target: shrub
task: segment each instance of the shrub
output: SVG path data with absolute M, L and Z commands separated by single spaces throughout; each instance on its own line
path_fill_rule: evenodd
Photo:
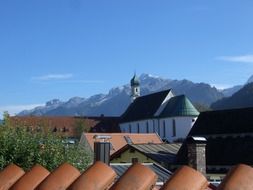
M 24 127 L 20 126 L 20 127 L 15 126 L 15 127 L 7 125 L 5 121 L 5 125 L 0 126 L 0 169 L 11 163 L 14 163 L 26 170 L 28 170 L 36 163 L 40 164 L 49 170 L 52 171 L 62 163 L 67 162 L 73 165 L 82 171 L 82 170 L 86 169 L 90 162 L 92 157 L 91 153 L 82 148 L 77 145 L 69 145 L 65 143 L 67 139 L 48 133 L 42 131 L 36 132 L 27 131 Z

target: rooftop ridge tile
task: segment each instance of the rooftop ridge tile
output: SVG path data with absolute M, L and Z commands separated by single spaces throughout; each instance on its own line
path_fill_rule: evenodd
M 36 189 L 37 190 L 61 190 L 66 189 L 80 176 L 80 172 L 73 166 L 67 163 L 65 163 L 61 165 L 56 169 L 49 175 L 44 179 Z
M 19 178 L 25 174 L 24 170 L 16 165 L 15 164 L 11 164 L 6 167 L 0 172 L 0 190 L 8 190 Z
M 135 163 L 130 167 L 128 169 L 110 189 L 111 190 L 144 190 L 151 189 L 154 187 L 157 180 L 157 176 L 152 170 L 147 167 L 146 167 L 139 163 Z
M 253 188 L 253 168 L 250 166 L 244 164 L 240 164 L 231 168 L 230 170 L 222 182 L 219 186 L 217 190 L 252 190 Z
M 106 189 L 112 185 L 116 177 L 116 174 L 114 170 L 110 167 L 102 162 L 98 161 L 97 161 L 78 177 L 67 190 L 83 190 L 84 188 L 90 190 L 102 190 Z
M 161 189 L 162 190 L 176 190 L 174 189 L 181 190 L 205 190 L 208 186 L 208 182 L 204 175 L 203 175 L 199 172 L 188 166 L 182 166 L 177 170 L 163 186 Z
M 50 173 L 49 171 L 40 165 L 38 164 L 36 164 L 32 169 L 24 174 L 10 189 L 11 190 L 32 190 L 36 188 Z

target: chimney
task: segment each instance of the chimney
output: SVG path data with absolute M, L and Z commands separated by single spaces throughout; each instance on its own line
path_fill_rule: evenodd
M 188 165 L 200 172 L 205 176 L 206 174 L 206 142 L 207 142 L 206 138 L 202 137 L 192 137 L 192 136 L 187 138 L 188 159 Z
M 100 161 L 108 165 L 110 164 L 110 149 L 111 143 L 110 145 L 109 139 L 111 139 L 111 136 L 107 135 L 96 135 L 92 138 L 95 140 L 94 145 L 94 164 L 96 161 Z

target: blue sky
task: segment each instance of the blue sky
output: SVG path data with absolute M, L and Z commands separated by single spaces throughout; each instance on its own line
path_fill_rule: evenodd
M 134 72 L 138 74 L 147 73 L 173 79 L 181 79 L 185 78 L 197 82 L 206 82 L 222 88 L 244 83 L 253 73 L 253 26 L 252 22 L 253 14 L 253 0 L 247 0 L 97 0 L 10 0 L 6 1 L 2 0 L 0 6 L 0 81 L 1 88 L 0 99 L 0 111 L 8 109 L 11 113 L 43 103 L 50 99 L 57 98 L 64 100 L 74 96 L 88 97 L 97 93 L 105 93 L 112 87 L 128 83 Z

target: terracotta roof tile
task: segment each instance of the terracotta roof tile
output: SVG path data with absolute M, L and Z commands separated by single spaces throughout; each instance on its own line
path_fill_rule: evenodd
M 218 188 L 218 190 L 252 190 L 253 188 L 253 168 L 247 165 L 241 164 L 240 165 L 234 166 L 229 172 Z
M 0 190 L 8 190 L 19 178 L 25 174 L 25 172 L 19 167 L 14 164 L 10 164 L 0 172 Z
M 181 190 L 205 190 L 208 186 L 208 182 L 206 178 L 199 172 L 187 166 L 183 166 L 178 169 L 164 185 L 161 189 L 162 190 L 176 190 L 174 189 Z
M 26 172 L 26 174 L 21 177 L 11 188 L 11 190 L 32 190 L 36 188 L 50 173 L 48 170 L 43 167 L 39 165 L 35 165 L 30 171 Z
M 114 181 L 116 177 L 116 173 L 115 172 L 112 168 L 105 164 L 99 161 L 98 161 L 90 167 L 80 176 L 79 176 L 77 180 L 73 182 L 73 184 L 67 189 L 70 190 L 83 190 L 84 188 L 90 190 L 94 190 L 105 189 L 109 187 Z
M 143 164 L 135 163 L 137 164 L 133 164 L 119 179 L 113 186 L 110 190 L 145 190 L 152 189 L 152 186 L 153 188 L 155 184 L 157 179 L 157 175 L 150 169 L 142 165 Z
M 89 118 L 82 117 L 52 116 L 14 116 L 9 118 L 12 125 L 17 126 L 23 126 L 32 131 L 42 130 L 41 129 L 40 127 L 43 127 L 44 129 L 59 135 L 67 137 L 74 137 L 79 136 L 76 129 L 79 125 L 82 122 L 88 131 L 94 127 L 98 128 L 97 127 L 98 124 L 101 124 L 102 120 L 106 120 L 105 119 L 97 117 Z M 113 119 L 110 119 L 113 121 L 109 124 L 113 124 L 115 123 Z M 106 124 L 102 124 L 102 127 L 107 124 L 104 122 Z M 111 120 L 107 119 L 109 120 L 107 123 Z
M 62 190 L 67 188 L 79 177 L 80 173 L 76 168 L 69 164 L 65 163 L 64 163 L 50 174 L 36 189 L 37 190 Z
M 112 154 L 117 151 L 123 147 L 128 144 L 126 137 L 127 138 L 131 140 L 132 144 L 140 144 L 149 143 L 158 144 L 162 143 L 162 141 L 159 136 L 155 133 L 140 134 L 136 133 L 83 133 L 82 137 L 81 138 L 80 143 L 83 144 L 87 142 L 92 150 L 94 150 L 94 143 L 96 141 L 92 138 L 96 135 L 107 135 L 111 136 L 111 139 L 109 140 L 112 145 L 112 148 L 110 154 Z
M 149 168 L 141 164 L 137 163 L 133 165 L 120 177 L 118 181 L 114 181 L 116 175 L 112 168 L 100 162 L 96 162 L 81 175 L 79 171 L 74 167 L 65 163 L 48 175 L 48 171 L 44 168 L 42 166 L 36 165 L 24 175 L 24 171 L 12 163 L 0 172 L 0 190 L 30 190 L 34 189 L 39 190 L 81 190 L 85 189 L 92 190 L 103 190 L 107 189 L 114 190 L 157 190 L 161 187 L 155 185 L 157 178 L 156 174 Z M 204 176 L 195 170 L 187 166 L 183 166 L 176 171 L 160 190 L 253 190 L 253 168 L 249 166 L 241 164 L 232 168 L 218 188 L 209 184 Z M 41 180 L 42 182 L 38 185 Z

